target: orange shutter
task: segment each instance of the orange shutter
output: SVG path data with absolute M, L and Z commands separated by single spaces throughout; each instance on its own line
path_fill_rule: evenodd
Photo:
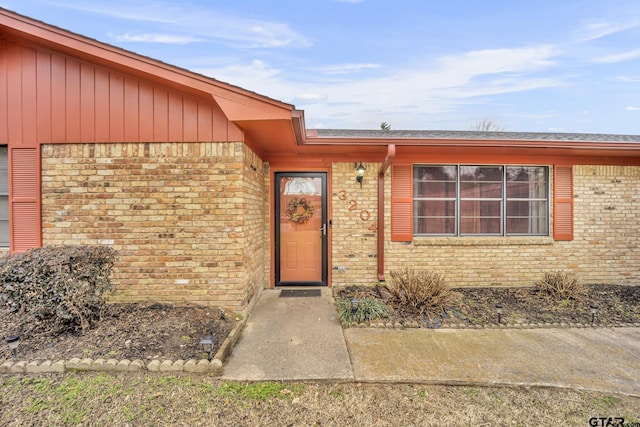
M 555 240 L 573 240 L 573 183 L 572 166 L 555 166 L 554 171 L 554 218 L 553 231 Z
M 392 167 L 391 188 L 391 240 L 395 242 L 411 242 L 413 235 L 413 217 L 412 213 L 413 209 L 412 169 L 412 165 L 395 165 Z
M 40 192 L 39 187 L 39 157 L 37 148 L 14 148 L 10 150 L 9 166 L 10 194 L 10 228 L 11 252 L 22 252 L 41 245 L 41 223 L 39 209 Z

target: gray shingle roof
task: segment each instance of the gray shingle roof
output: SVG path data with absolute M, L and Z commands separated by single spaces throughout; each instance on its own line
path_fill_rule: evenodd
M 595 134 L 585 133 L 556 133 L 534 132 L 501 132 L 479 131 L 457 131 L 435 130 L 391 130 L 387 131 L 379 130 L 333 129 L 314 129 L 318 138 L 346 138 L 383 139 L 438 139 L 461 140 L 498 140 L 521 141 L 565 141 L 588 142 L 609 142 L 640 143 L 640 135 Z

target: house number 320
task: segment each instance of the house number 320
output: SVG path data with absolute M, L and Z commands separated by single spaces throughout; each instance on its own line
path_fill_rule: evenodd
M 358 211 L 358 205 L 356 200 L 352 199 L 347 202 L 347 206 L 348 210 L 353 211 Z M 362 209 L 359 213 L 360 219 L 364 221 L 368 221 L 371 216 L 368 210 Z M 348 193 L 344 190 L 340 190 L 338 193 L 338 199 L 342 201 L 346 201 L 348 197 Z

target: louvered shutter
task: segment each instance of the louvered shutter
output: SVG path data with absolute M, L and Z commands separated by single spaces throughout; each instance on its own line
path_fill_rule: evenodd
M 413 182 L 412 177 L 412 165 L 395 165 L 392 167 L 391 188 L 391 240 L 395 242 L 411 242 L 413 235 L 413 201 L 412 197 L 413 193 L 412 186 Z
M 572 166 L 555 166 L 554 171 L 554 200 L 553 204 L 554 208 L 553 217 L 554 222 L 553 226 L 554 234 L 554 240 L 573 240 L 573 171 Z
M 10 152 L 10 215 L 11 252 L 22 252 L 41 245 L 41 224 L 39 210 L 39 157 L 37 148 L 12 148 Z

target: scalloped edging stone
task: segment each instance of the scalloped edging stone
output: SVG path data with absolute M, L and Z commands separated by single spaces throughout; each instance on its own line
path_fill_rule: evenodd
M 61 373 L 69 371 L 124 372 L 138 372 L 147 371 L 151 372 L 174 373 L 184 372 L 193 373 L 221 375 L 221 364 L 213 360 L 211 362 L 206 359 L 199 360 L 191 359 L 187 361 L 179 360 L 174 361 L 168 360 L 153 360 L 146 365 L 140 360 L 131 361 L 126 359 L 121 360 L 111 359 L 107 361 L 100 359 L 93 360 L 88 358 L 83 359 L 73 358 L 68 361 L 56 361 L 46 360 L 41 362 L 35 361 L 6 361 L 0 365 L 0 374 L 28 374 L 51 373 Z
M 223 363 L 231 353 L 233 347 L 238 340 L 246 321 L 246 317 L 236 325 L 226 338 L 210 362 L 208 359 L 170 360 L 153 359 L 146 364 L 141 360 L 111 359 L 72 358 L 68 360 L 25 361 L 4 361 L 0 366 L 0 374 L 29 374 L 52 373 L 63 373 L 67 371 L 127 372 L 137 372 L 184 373 L 207 374 L 217 376 L 222 375 Z
M 640 327 L 640 323 L 564 323 L 514 323 L 510 324 L 504 323 L 491 323 L 483 325 L 458 323 L 460 324 L 443 324 L 437 327 L 430 328 L 423 322 L 411 321 L 406 323 L 378 321 L 379 322 L 365 322 L 348 325 L 342 324 L 343 328 L 368 328 L 391 329 L 429 329 L 433 330 L 438 329 L 555 329 L 582 328 L 613 328 Z

